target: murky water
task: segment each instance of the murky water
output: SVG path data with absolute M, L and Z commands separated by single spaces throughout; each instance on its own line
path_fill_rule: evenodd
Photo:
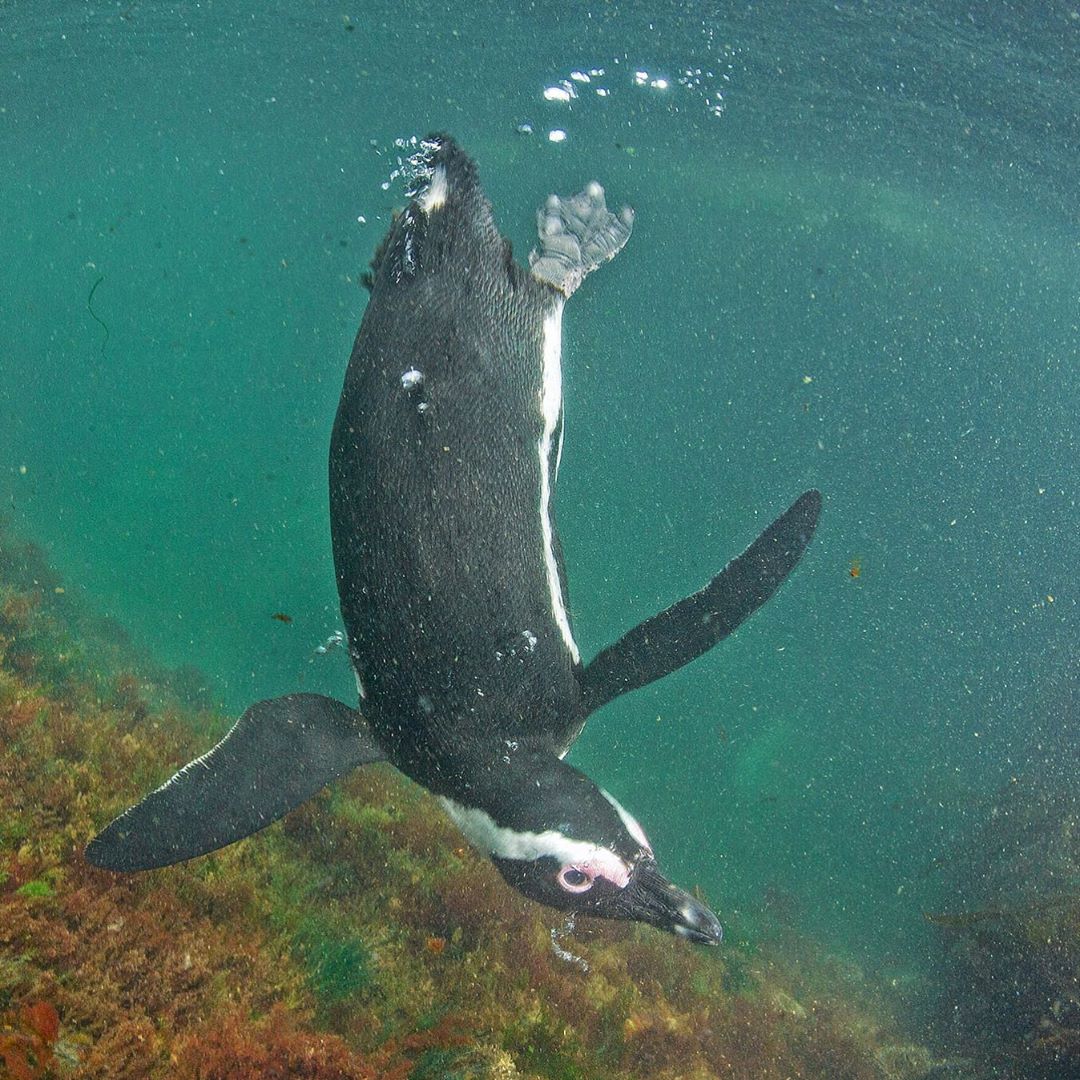
M 677 879 L 701 885 L 739 940 L 794 924 L 886 983 L 924 978 L 940 945 L 924 913 L 983 903 L 980 885 L 1003 870 L 971 855 L 1006 793 L 1019 785 L 1050 805 L 1077 784 L 1078 480 L 1080 17 L 1069 5 L 976 8 L 963 4 L 713 5 L 552 5 L 238 4 L 3 5 L 0 9 L 0 218 L 6 256 L 0 269 L 0 497 L 14 530 L 41 543 L 73 593 L 120 621 L 160 663 L 198 667 L 210 694 L 231 710 L 292 688 L 355 695 L 343 650 L 316 651 L 340 627 L 329 543 L 324 462 L 347 353 L 366 300 L 358 280 L 403 194 L 396 141 L 446 129 L 475 156 L 501 226 L 524 259 L 539 202 L 595 178 L 638 215 L 628 249 L 575 296 L 564 321 L 566 436 L 557 503 L 578 640 L 589 655 L 647 615 L 702 585 L 802 489 L 816 485 L 827 497 L 818 538 L 789 583 L 737 636 L 686 670 L 612 705 L 588 727 L 573 757 L 636 813 Z

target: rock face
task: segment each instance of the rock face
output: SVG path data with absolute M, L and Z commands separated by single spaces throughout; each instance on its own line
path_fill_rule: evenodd
M 981 808 L 982 825 L 945 860 L 949 891 L 956 897 L 952 910 L 928 915 L 941 934 L 942 955 L 938 974 L 942 988 L 939 1011 L 941 1033 L 964 1054 L 989 1063 L 1006 1075 L 1033 1080 L 1071 1080 L 1080 1075 L 1080 784 L 1080 758 L 1074 734 L 1080 721 L 1080 673 L 1072 673 L 1057 696 L 1057 710 L 1040 718 L 1045 758 L 1014 777 Z

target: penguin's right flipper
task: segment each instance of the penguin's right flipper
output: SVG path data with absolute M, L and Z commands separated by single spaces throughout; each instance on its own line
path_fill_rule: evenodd
M 603 188 L 594 181 L 578 194 L 566 199 L 552 193 L 537 213 L 540 250 L 530 252 L 530 269 L 533 277 L 544 282 L 569 297 L 589 273 L 617 254 L 626 243 L 631 233 L 634 215 L 631 208 L 625 206 L 616 214 L 607 209 Z
M 293 694 L 252 704 L 216 747 L 179 770 L 172 778 L 114 820 L 86 846 L 87 861 L 106 869 L 129 872 L 170 865 L 216 850 L 264 828 L 318 792 L 322 787 L 359 766 L 385 757 L 357 712 L 334 699 L 315 694 Z
M 800 559 L 812 537 L 821 508 L 821 495 L 816 489 L 805 492 L 740 555 L 730 562 L 707 586 L 633 628 L 612 645 L 600 652 L 585 668 L 581 676 L 585 716 L 620 695 L 639 688 L 674 671 L 707 651 L 739 626 L 775 592 Z

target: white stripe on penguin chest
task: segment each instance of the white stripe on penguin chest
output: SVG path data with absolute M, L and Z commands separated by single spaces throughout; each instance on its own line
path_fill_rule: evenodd
M 561 459 L 563 430 L 559 423 L 562 411 L 561 348 L 561 320 L 564 301 L 560 297 L 544 315 L 542 345 L 542 375 L 540 402 L 543 425 L 538 447 L 540 478 L 540 514 L 544 564 L 552 614 L 561 636 L 575 664 L 580 663 L 580 654 L 571 630 L 555 550 L 555 539 L 552 515 L 554 488 Z M 554 433 L 559 428 L 557 441 Z
M 499 825 L 484 809 L 465 806 L 446 796 L 438 796 L 438 801 L 466 838 L 478 851 L 497 858 L 527 863 L 549 857 L 559 864 L 585 870 L 591 878 L 597 876 L 603 877 L 619 888 L 625 888 L 630 881 L 632 867 L 611 850 L 603 845 L 566 836 L 557 829 L 519 830 Z

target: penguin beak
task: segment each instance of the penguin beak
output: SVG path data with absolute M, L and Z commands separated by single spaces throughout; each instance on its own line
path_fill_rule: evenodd
M 719 920 L 709 908 L 691 895 L 671 883 L 661 874 L 655 861 L 645 857 L 638 863 L 631 881 L 626 888 L 623 899 L 629 910 L 629 917 L 677 934 L 696 944 L 716 945 L 722 941 L 723 932 Z

